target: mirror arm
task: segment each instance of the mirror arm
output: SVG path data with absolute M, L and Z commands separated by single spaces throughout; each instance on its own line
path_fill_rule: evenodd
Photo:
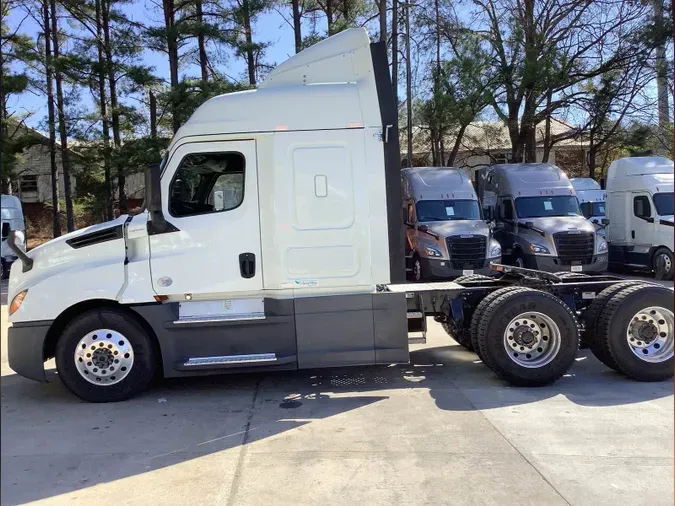
M 23 264 L 23 273 L 27 272 L 31 270 L 33 266 L 33 261 L 16 243 L 17 230 L 11 230 L 8 235 L 7 239 L 7 243 L 9 247 L 17 256 Z

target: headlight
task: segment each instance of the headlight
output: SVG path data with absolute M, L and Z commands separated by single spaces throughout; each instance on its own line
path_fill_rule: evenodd
M 597 238 L 597 252 L 599 253 L 607 251 L 608 247 L 607 241 L 601 237 L 599 235 Z
M 17 294 L 13 299 L 11 303 L 9 311 L 9 315 L 11 315 L 17 311 L 20 307 L 26 295 L 28 290 L 23 290 L 23 291 Z
M 501 247 L 500 245 L 496 245 L 492 247 L 490 251 L 490 258 L 492 258 L 497 257 L 501 255 Z
M 537 244 L 530 244 L 529 248 L 532 253 L 539 254 L 550 254 L 550 251 L 545 247 L 541 245 Z
M 425 252 L 427 256 L 434 257 L 442 257 L 442 253 L 437 249 L 432 247 L 427 246 L 426 248 L 425 246 Z

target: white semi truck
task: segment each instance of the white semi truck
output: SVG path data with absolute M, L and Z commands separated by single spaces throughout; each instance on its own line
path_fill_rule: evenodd
M 654 381 L 673 376 L 673 319 L 671 291 L 653 284 L 621 282 L 611 277 L 561 277 L 553 274 L 493 264 L 501 278 L 405 285 L 401 179 L 396 113 L 384 44 L 371 44 L 365 30 L 352 28 L 319 43 L 278 66 L 256 90 L 214 97 L 199 108 L 175 135 L 161 164 L 146 171 L 147 212 L 76 231 L 25 253 L 17 244 L 20 234 L 11 232 L 8 241 L 21 261 L 13 265 L 10 280 L 9 364 L 19 375 L 45 382 L 44 360 L 55 357 L 60 380 L 77 396 L 92 402 L 121 401 L 145 389 L 153 377 L 401 363 L 408 363 L 409 329 L 424 332 L 427 316 L 437 319 L 476 350 L 485 364 L 513 385 L 547 385 L 563 375 L 574 362 L 581 330 L 592 337 L 593 350 L 607 365 L 637 380 Z
M 673 162 L 665 157 L 652 156 L 648 157 L 628 157 L 615 160 L 608 169 L 607 182 L 607 217 L 610 221 L 605 233 L 609 242 L 609 261 L 613 268 L 629 268 L 652 271 L 657 279 L 673 279 L 675 272 L 675 264 L 673 256 L 674 228 L 673 208 L 674 202 L 674 183 Z
M 571 178 L 570 182 L 574 188 L 581 212 L 588 220 L 595 224 L 597 232 L 604 236 L 605 232 L 605 228 L 608 223 L 606 216 L 606 208 L 607 192 L 601 188 L 600 184 L 592 178 Z

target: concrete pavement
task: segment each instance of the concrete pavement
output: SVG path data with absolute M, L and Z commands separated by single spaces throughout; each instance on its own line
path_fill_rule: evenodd
M 2 504 L 88 502 L 99 504 L 207 505 L 314 504 L 476 504 L 671 505 L 673 501 L 673 383 L 633 383 L 601 365 L 587 350 L 581 352 L 571 372 L 551 387 L 527 389 L 509 387 L 478 361 L 476 356 L 457 345 L 432 321 L 427 345 L 413 347 L 410 365 L 184 379 L 165 381 L 138 398 L 123 403 L 100 405 L 82 403 L 65 390 L 52 370 L 49 384 L 42 385 L 16 376 L 6 363 L 6 306 L 2 306 Z

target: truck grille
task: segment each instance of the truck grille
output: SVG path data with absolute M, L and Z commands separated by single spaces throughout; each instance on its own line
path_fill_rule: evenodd
M 583 265 L 592 263 L 594 248 L 594 234 L 589 232 L 575 233 L 562 232 L 553 234 L 555 244 L 560 261 L 562 265 Z
M 486 251 L 486 237 L 481 235 L 450 236 L 446 238 L 449 255 L 453 269 L 479 269 L 485 267 Z

